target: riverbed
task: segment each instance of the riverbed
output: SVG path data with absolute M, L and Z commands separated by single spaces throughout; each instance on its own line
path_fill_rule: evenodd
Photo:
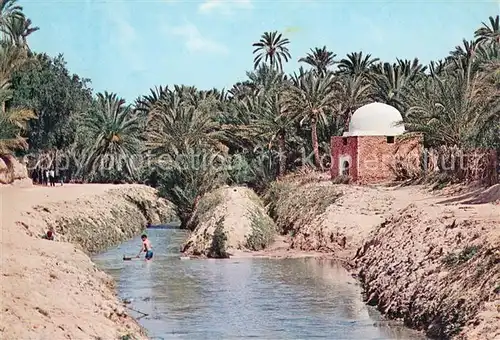
M 122 255 L 133 256 L 138 253 L 141 243 L 138 237 L 94 257 L 93 262 L 116 279 L 119 297 L 132 301 L 129 307 L 148 316 L 130 310 L 129 314 L 137 318 L 140 324 L 145 328 L 152 339 L 241 339 L 246 338 L 271 339 L 426 339 L 422 335 L 393 322 L 383 320 L 375 310 L 362 302 L 360 288 L 354 279 L 339 265 L 329 260 L 303 259 L 258 259 L 254 258 L 219 260 L 180 260 L 179 248 L 186 235 L 184 231 L 172 229 L 164 230 L 148 230 L 148 236 L 153 244 L 154 259 L 146 263 L 143 258 L 123 262 Z

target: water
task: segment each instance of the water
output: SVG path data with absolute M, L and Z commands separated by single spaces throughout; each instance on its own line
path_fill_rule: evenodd
M 181 230 L 148 230 L 148 236 L 153 244 L 154 260 L 146 263 L 143 258 L 123 262 L 122 255 L 135 256 L 140 248 L 140 238 L 134 239 L 95 257 L 96 264 L 116 279 L 120 297 L 132 300 L 131 308 L 150 315 L 139 319 L 140 324 L 146 328 L 153 339 L 242 339 L 246 338 L 271 339 L 425 339 L 417 333 L 390 322 L 380 320 L 377 312 L 362 303 L 359 287 L 344 269 L 332 262 L 309 259 L 297 259 L 179 260 L 179 247 L 186 234 Z M 141 316 L 131 311 L 135 318 Z

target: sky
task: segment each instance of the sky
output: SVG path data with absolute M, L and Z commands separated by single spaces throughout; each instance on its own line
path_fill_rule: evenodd
M 500 0 L 395 1 L 357 0 L 346 1 L 322 0 L 267 1 L 257 0 L 184 0 L 19 0 L 26 14 L 40 30 L 32 34 L 27 41 L 35 52 L 44 52 L 52 56 L 63 53 L 70 72 L 91 79 L 94 92 L 113 91 L 130 102 L 155 86 L 179 84 L 194 85 L 201 89 L 229 88 L 235 83 L 246 79 L 246 72 L 253 68 L 252 43 L 256 42 L 265 31 L 281 31 L 290 41 L 289 47 L 293 60 L 285 66 L 285 72 L 292 73 L 299 68 L 298 60 L 312 48 L 326 46 L 340 58 L 351 52 L 360 51 L 390 62 L 397 58 L 410 59 L 417 57 L 424 63 L 445 57 L 463 38 L 472 39 L 474 31 L 491 17 L 500 14 Z

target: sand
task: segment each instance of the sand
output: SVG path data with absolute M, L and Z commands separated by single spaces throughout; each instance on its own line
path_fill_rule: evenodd
M 453 188 L 433 193 L 414 187 L 395 190 L 411 193 L 414 198 L 407 206 L 393 213 L 372 231 L 359 251 L 355 263 L 365 287 L 368 303 L 376 305 L 384 312 L 393 317 L 403 318 L 406 324 L 424 331 L 433 338 L 486 339 L 500 339 L 500 207 L 497 203 L 500 198 L 498 187 L 482 188 L 458 191 Z
M 36 220 L 37 212 L 34 207 L 42 205 L 59 206 L 71 206 L 73 211 L 77 211 L 79 206 L 91 207 L 94 199 L 100 206 L 104 197 L 113 201 L 117 197 L 109 194 L 111 189 L 133 189 L 137 192 L 141 192 L 140 186 L 94 185 L 85 184 L 48 187 L 17 188 L 8 186 L 0 186 L 1 232 L 0 244 L 2 253 L 1 262 L 0 339 L 115 339 L 124 335 L 134 335 L 138 339 L 146 339 L 142 330 L 132 318 L 126 315 L 126 311 L 115 295 L 111 278 L 96 268 L 80 246 L 65 242 L 51 241 L 40 239 L 36 229 L 31 232 L 15 222 L 27 218 L 27 211 L 30 218 Z M 152 189 L 143 187 L 147 191 Z M 54 210 L 54 214 L 61 214 Z
M 307 185 L 333 186 L 331 192 L 343 194 L 313 219 L 290 225 L 290 234 L 280 236 L 266 249 L 255 252 L 239 247 L 249 232 L 248 221 L 235 235 L 232 252 L 232 257 L 266 257 L 270 258 L 313 257 L 336 258 L 360 276 L 368 301 L 390 316 L 404 319 L 407 324 L 436 337 L 454 336 L 459 339 L 493 339 L 500 338 L 500 225 L 500 187 L 476 188 L 451 187 L 433 192 L 422 186 L 398 187 L 335 185 L 325 181 Z M 81 250 L 69 243 L 45 241 L 29 235 L 15 221 L 26 218 L 26 211 L 37 205 L 66 206 L 68 201 L 80 202 L 105 195 L 114 185 L 69 185 L 64 187 L 20 189 L 0 187 L 2 222 L 2 290 L 0 336 L 6 339 L 20 338 L 27 339 L 112 339 L 128 333 L 144 338 L 139 327 L 130 317 L 124 317 L 123 308 L 115 297 L 109 277 L 98 270 Z M 226 229 L 233 228 L 245 208 L 241 197 L 231 193 L 228 204 L 215 202 L 233 222 Z M 310 187 L 297 184 L 292 199 L 299 199 L 294 213 L 298 216 L 309 211 L 301 211 L 300 200 L 306 199 Z
M 227 254 L 233 257 L 242 252 L 254 250 L 250 245 L 261 247 L 262 242 L 266 247 L 276 233 L 276 227 L 273 221 L 267 214 L 265 208 L 260 199 L 250 188 L 235 186 L 231 187 L 227 186 L 221 188 L 202 197 L 192 219 L 196 227 L 187 239 L 182 247 L 183 256 L 214 256 L 213 251 L 214 233 L 219 223 L 227 238 L 223 247 Z
M 297 183 L 286 200 L 298 201 L 297 205 L 278 207 L 278 213 L 306 216 L 311 207 L 299 203 L 311 198 L 310 194 L 317 185 L 330 187 L 332 193 L 343 194 L 314 218 L 280 218 L 291 223 L 288 227 L 294 237 L 284 236 L 280 251 L 271 247 L 257 256 L 269 257 L 317 256 L 322 253 L 340 260 L 360 278 L 365 289 L 367 302 L 378 307 L 383 312 L 394 318 L 402 318 L 407 325 L 423 331 L 428 335 L 437 338 L 455 337 L 461 339 L 500 339 L 500 189 L 498 185 L 489 188 L 453 186 L 435 192 L 424 186 L 391 187 L 379 186 L 335 185 L 330 182 L 320 182 L 303 184 Z

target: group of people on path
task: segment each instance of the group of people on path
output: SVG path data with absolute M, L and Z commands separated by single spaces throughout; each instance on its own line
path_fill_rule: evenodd
M 56 176 L 56 174 L 54 170 L 52 169 L 45 171 L 44 172 L 42 176 L 42 183 L 47 186 L 55 186 L 55 185 L 57 181 L 56 177 L 59 177 L 59 181 L 62 186 L 63 184 L 62 176 Z

